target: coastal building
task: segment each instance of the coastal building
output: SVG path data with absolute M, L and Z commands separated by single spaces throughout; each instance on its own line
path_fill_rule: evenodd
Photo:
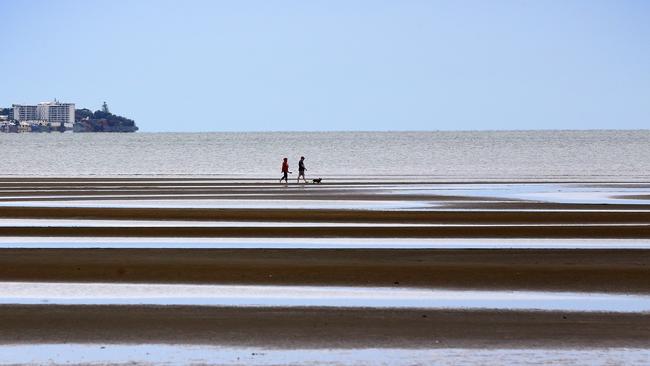
M 14 119 L 13 117 L 14 113 L 14 109 L 12 108 L 0 108 L 0 110 L 3 110 L 3 115 L 0 115 L 0 120 L 6 120 L 13 121 Z
M 26 105 L 12 104 L 13 114 L 13 119 L 19 121 L 26 121 L 37 120 L 37 105 Z
M 75 120 L 75 103 L 61 103 L 56 100 L 52 102 L 47 102 L 39 103 L 37 107 L 36 119 L 46 121 L 54 125 L 59 125 L 63 124 L 72 127 Z
M 70 127 L 74 124 L 75 118 L 75 103 L 61 103 L 56 100 L 52 102 L 44 102 L 37 105 L 22 105 L 16 104 L 12 105 L 13 115 L 13 119 L 20 122 L 27 121 L 42 121 L 56 125 L 64 124 Z
M 32 130 L 31 125 L 33 125 L 29 122 L 25 121 L 21 121 L 16 127 L 17 127 L 17 132 L 20 133 L 29 132 Z

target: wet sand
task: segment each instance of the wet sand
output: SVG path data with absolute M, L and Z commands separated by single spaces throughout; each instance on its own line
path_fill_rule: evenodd
M 406 223 L 459 224 L 585 224 L 591 223 L 624 224 L 650 224 L 650 211 L 644 211 L 636 205 L 621 205 L 630 211 L 612 211 L 612 205 L 570 205 L 554 204 L 550 207 L 543 203 L 523 203 L 516 206 L 520 209 L 529 211 L 500 211 L 495 208 L 491 211 L 450 210 L 438 209 L 410 211 L 402 210 L 377 211 L 367 210 L 299 209 L 185 208 L 168 208 L 164 207 L 148 208 L 84 207 L 0 207 L 0 218 L 98 219 L 131 220 L 175 220 L 198 221 L 230 221 L 317 222 Z M 510 208 L 510 204 L 497 207 Z M 557 211 L 544 211 L 551 208 Z M 481 209 L 486 205 L 480 204 Z M 477 208 L 475 203 L 472 207 Z
M 616 196 L 613 198 L 622 199 L 641 200 L 650 200 L 650 195 L 626 195 L 624 196 Z
M 41 225 L 0 227 L 0 237 L 171 238 L 433 238 L 527 238 L 650 239 L 650 206 L 609 197 L 608 201 L 589 203 L 528 200 L 515 197 L 463 195 L 448 189 L 438 193 L 434 183 L 374 182 L 336 182 L 317 185 L 283 187 L 270 181 L 218 178 L 0 178 L 0 198 L 0 219 L 51 219 L 116 220 L 115 225 L 98 227 Z M 541 311 L 524 311 L 315 308 L 266 308 L 175 306 L 0 305 L 0 343 L 71 342 L 214 344 L 293 348 L 363 347 L 442 348 L 650 347 L 650 314 Z M 4 249 L 0 249 L 0 281 L 166 283 L 402 287 L 560 291 L 650 294 L 650 250 L 638 249 L 308 249 Z M 241 199 L 242 208 L 168 207 L 100 207 L 107 202 L 146 200 L 156 206 L 163 196 L 200 202 Z M 249 200 L 348 202 L 356 209 L 260 208 Z M 197 221 L 197 226 L 119 226 L 119 220 Z M 424 203 L 421 209 L 368 210 L 365 201 Z M 200 221 L 234 221 L 250 224 L 242 226 L 200 227 Z M 283 223 L 284 227 L 255 226 L 255 222 Z M 96 202 L 96 207 L 74 207 L 80 201 Z M 64 203 L 72 207 L 45 207 L 52 202 Z M 642 185 L 629 185 L 630 189 L 649 189 Z M 349 226 L 318 225 L 338 222 Z M 589 183 L 588 187 L 616 187 Z M 379 225 L 366 227 L 353 224 L 374 223 Z M 290 226 L 300 222 L 314 226 Z M 405 224 L 400 227 L 381 224 Z
M 419 348 L 562 348 L 589 347 L 650 347 L 650 314 L 570 313 L 514 311 L 413 310 L 330 308 L 230 308 L 167 306 L 99 306 L 8 305 L 0 307 L 0 343 L 50 343 L 54 342 L 210 344 L 291 348 L 357 348 L 380 347 Z
M 150 283 L 183 283 L 289 285 L 328 285 L 484 289 L 510 289 L 638 293 L 650 293 L 650 251 L 645 250 L 503 249 L 498 250 L 392 249 L 153 249 L 0 249 L 0 281 L 115 282 Z
M 43 227 L 8 226 L 0 227 L 0 236 L 47 237 L 123 237 L 162 238 L 167 237 L 190 238 L 278 238 L 288 237 L 293 238 L 578 238 L 645 239 L 650 238 L 650 225 L 612 225 L 568 226 L 558 225 L 536 226 L 487 226 L 407 227 L 354 227 L 346 226 L 334 227 L 330 226 L 324 227 L 194 227 L 62 227 L 47 226 Z

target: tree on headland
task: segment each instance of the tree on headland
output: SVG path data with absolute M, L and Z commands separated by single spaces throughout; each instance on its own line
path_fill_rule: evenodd
M 89 119 L 93 118 L 93 112 L 90 110 L 86 108 L 82 108 L 84 109 L 76 109 L 75 112 L 75 121 L 80 121 L 87 118 Z
M 75 112 L 75 132 L 134 132 L 138 130 L 138 128 L 133 120 L 117 115 L 110 113 L 107 103 L 104 102 L 101 109 L 94 112 L 88 109 L 77 109 Z

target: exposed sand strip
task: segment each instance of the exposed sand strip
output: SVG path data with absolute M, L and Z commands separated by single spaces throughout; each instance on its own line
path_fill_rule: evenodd
M 158 226 L 148 227 L 78 227 L 8 226 L 0 227 L 0 236 L 77 237 L 137 237 L 220 238 L 278 238 L 282 237 L 299 238 L 602 238 L 650 239 L 650 224 L 639 225 L 565 226 L 560 225 L 538 226 L 446 226 L 366 227 L 334 226 L 318 227 L 202 227 L 162 227 Z
M 0 202 L 43 201 L 69 201 L 90 200 L 95 201 L 120 199 L 155 200 L 161 199 L 165 200 L 208 199 L 214 200 L 223 199 L 270 200 L 310 200 L 321 201 L 325 200 L 336 201 L 344 200 L 349 201 L 471 201 L 496 201 L 501 202 L 507 200 L 490 198 L 436 195 L 400 195 L 378 194 L 345 194 L 341 193 L 326 195 L 317 192 L 309 193 L 292 192 L 288 193 L 275 193 L 269 192 L 261 195 L 259 190 L 255 193 L 225 192 L 211 192 L 207 191 L 202 195 L 184 191 L 164 192 L 135 192 L 131 194 L 121 191 L 117 192 L 91 192 L 66 194 L 61 196 L 47 192 L 12 194 L 0 193 Z
M 616 195 L 611 198 L 619 199 L 638 200 L 650 200 L 650 195 Z
M 524 348 L 627 347 L 650 347 L 650 314 L 566 313 L 551 312 L 431 310 L 405 310 L 298 308 L 241 308 L 110 306 L 2 305 L 0 309 L 0 343 L 54 343 L 71 342 L 209 344 L 295 348 L 342 348 L 369 347 L 434 348 L 466 347 L 471 348 Z
M 636 211 L 507 211 L 451 211 L 447 210 L 415 211 L 345 210 L 321 209 L 260 209 L 238 208 L 223 209 L 219 208 L 126 208 L 104 207 L 0 207 L 0 218 L 84 219 L 145 220 L 247 221 L 306 222 L 354 222 L 377 223 L 432 223 L 522 224 L 616 223 L 625 224 L 625 223 L 650 224 L 650 212 Z M 536 205 L 527 204 L 528 209 L 534 209 Z M 581 205 L 590 207 L 594 205 Z
M 488 289 L 516 289 L 631 293 L 650 293 L 650 250 L 567 250 L 535 249 L 516 250 L 378 249 L 348 249 L 342 250 L 320 249 L 174 249 L 1 249 L 0 254 L 0 281 L 123 282 L 154 283 L 193 283 L 281 285 L 329 285 Z

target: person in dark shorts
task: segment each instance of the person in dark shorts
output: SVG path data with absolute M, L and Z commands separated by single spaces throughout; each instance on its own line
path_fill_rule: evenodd
M 305 173 L 306 169 L 304 163 L 305 157 L 303 156 L 301 156 L 299 163 L 299 169 L 298 167 L 299 175 L 298 173 L 297 183 L 301 182 L 300 181 L 300 177 L 302 177 L 305 184 L 307 182 L 305 178 Z
M 289 169 L 288 158 L 285 157 L 283 160 L 282 167 L 282 171 L 283 175 L 281 179 L 280 180 L 281 183 L 283 179 L 286 182 L 284 183 L 288 183 L 288 177 Z

